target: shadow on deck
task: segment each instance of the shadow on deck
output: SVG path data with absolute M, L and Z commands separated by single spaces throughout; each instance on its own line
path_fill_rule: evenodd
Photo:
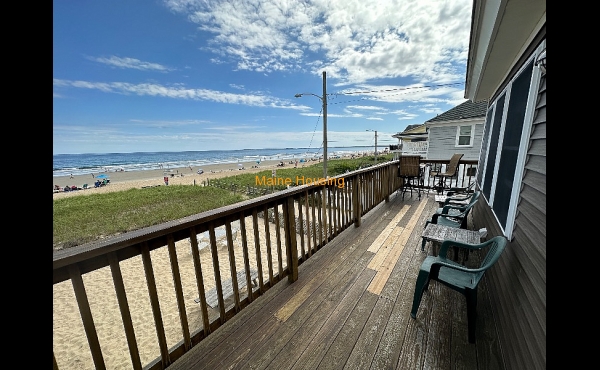
M 425 253 L 420 251 L 422 227 L 438 206 L 431 193 L 420 201 L 415 196 L 402 198 L 398 192 L 364 217 L 360 227 L 345 230 L 299 267 L 298 280 L 292 284 L 283 279 L 242 311 L 172 364 L 168 369 L 249 369 L 369 369 L 503 369 L 485 279 L 479 287 L 476 345 L 467 342 L 466 302 L 463 296 L 432 281 L 422 300 L 416 320 L 409 318 L 417 273 L 426 254 L 432 254 L 432 244 L 427 242 Z M 478 253 L 470 253 L 469 260 L 474 263 L 479 257 Z

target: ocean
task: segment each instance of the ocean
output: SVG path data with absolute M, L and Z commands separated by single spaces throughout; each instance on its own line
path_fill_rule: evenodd
M 319 158 L 323 154 L 322 149 L 298 148 L 289 148 L 285 149 L 254 149 L 232 150 L 193 151 L 173 152 L 152 152 L 85 154 L 63 154 L 53 155 L 53 176 L 85 175 L 85 174 L 121 171 L 134 171 L 177 168 L 193 166 L 198 167 L 211 164 L 240 163 L 250 166 L 255 164 L 259 161 L 270 160 L 286 160 Z M 342 157 L 347 154 L 361 154 L 375 151 L 374 146 L 356 146 L 352 147 L 328 147 L 328 158 Z

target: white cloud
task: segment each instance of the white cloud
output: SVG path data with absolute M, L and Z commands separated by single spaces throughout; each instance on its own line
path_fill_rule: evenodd
M 324 67 L 330 76 L 339 80 L 343 84 L 360 83 L 376 79 L 412 76 L 416 81 L 440 83 L 462 80 L 464 76 L 464 64 L 467 58 L 472 4 L 471 0 L 451 0 L 442 2 L 433 0 L 380 0 L 375 2 L 356 0 L 276 0 L 267 2 L 259 0 L 234 1 L 210 0 L 165 0 L 165 5 L 173 11 L 186 15 L 190 21 L 198 24 L 200 30 L 212 35 L 207 45 L 200 45 L 213 51 L 220 59 L 234 62 L 238 68 L 264 72 L 301 69 L 308 65 L 309 54 L 318 53 L 319 59 L 310 65 L 315 74 L 320 74 Z
M 186 88 L 182 86 L 165 86 L 153 83 L 145 83 L 135 84 L 120 82 L 102 83 L 98 82 L 76 81 L 58 79 L 54 79 L 54 84 L 55 88 L 66 88 L 70 87 L 99 90 L 106 93 L 131 94 L 142 96 L 155 96 L 179 99 L 205 100 L 222 103 L 233 104 L 239 104 L 250 106 L 290 109 L 304 111 L 310 109 L 308 106 L 299 106 L 285 100 L 270 96 L 257 94 L 236 94 L 213 90 L 203 89 L 196 89 Z
M 102 57 L 88 57 L 88 59 L 111 66 L 126 69 L 132 69 L 152 71 L 168 72 L 173 69 L 164 66 L 157 63 L 146 62 L 133 58 L 128 57 L 124 58 L 113 56 L 108 58 Z

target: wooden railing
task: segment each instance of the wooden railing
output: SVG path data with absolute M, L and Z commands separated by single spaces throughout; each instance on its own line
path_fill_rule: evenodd
M 478 161 L 476 160 L 460 160 L 458 170 L 456 176 L 446 181 L 446 186 L 462 187 L 466 187 L 475 181 Z M 445 171 L 446 167 L 449 162 L 449 159 L 442 160 L 428 159 L 421 159 L 420 163 L 425 165 L 423 173 L 423 187 L 429 189 L 435 190 L 436 186 L 439 182 L 439 178 L 436 178 L 430 175 L 432 171 Z
M 300 265 L 350 225 L 360 226 L 361 217 L 398 190 L 401 184 L 396 160 L 315 183 L 287 190 L 83 245 L 55 252 L 53 256 L 54 314 L 54 369 L 76 367 L 103 369 L 116 366 L 137 369 L 164 369 L 270 288 L 286 277 L 290 283 L 296 281 Z M 75 353 L 61 349 L 58 342 L 78 342 Z M 108 329 L 97 325 L 99 317 L 117 324 Z M 217 303 L 213 308 L 207 301 L 207 296 L 216 294 Z M 117 349 L 113 343 L 114 337 L 121 345 Z M 154 343 L 153 350 L 147 350 L 148 344 Z M 67 316 L 69 310 L 75 312 L 75 316 Z M 207 243 L 201 237 L 207 233 Z M 152 323 L 142 318 L 152 317 Z

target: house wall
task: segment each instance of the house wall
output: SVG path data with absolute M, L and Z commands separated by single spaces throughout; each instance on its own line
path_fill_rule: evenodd
M 493 312 L 497 325 L 498 335 L 502 350 L 502 355 L 507 369 L 546 369 L 546 78 L 544 74 L 540 81 L 531 132 L 529 138 L 524 171 L 512 240 L 507 246 L 501 258 L 486 274 L 482 282 L 491 293 Z M 481 197 L 474 210 L 473 215 L 474 226 L 478 229 L 484 227 L 488 228 L 488 236 L 502 235 L 502 231 L 485 198 Z
M 480 151 L 483 129 L 483 119 L 480 123 L 476 124 L 473 142 L 473 146 L 469 147 L 456 147 L 456 141 L 457 125 L 431 126 L 429 130 L 429 145 L 427 155 L 427 159 L 433 159 L 437 160 L 450 159 L 454 153 L 464 153 L 463 160 L 478 160 Z

